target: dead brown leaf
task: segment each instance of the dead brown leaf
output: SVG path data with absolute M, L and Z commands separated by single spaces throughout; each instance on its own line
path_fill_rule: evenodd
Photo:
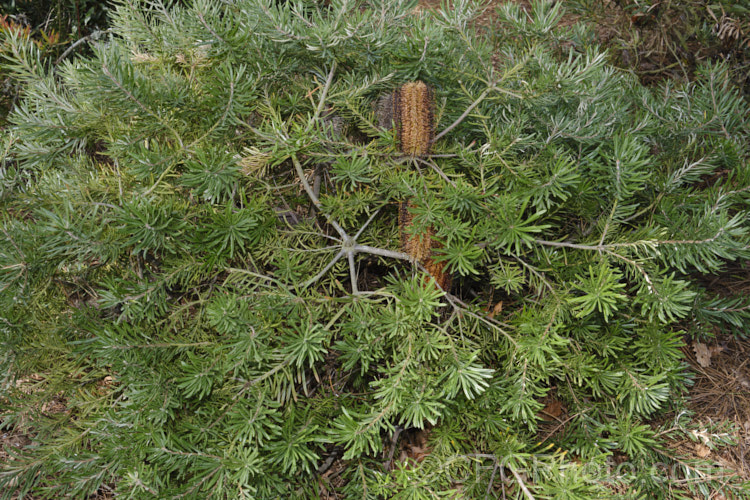
M 712 353 L 708 346 L 700 342 L 693 342 L 693 348 L 697 360 L 701 367 L 706 368 L 710 367 L 711 363 L 711 359 Z
M 696 455 L 700 458 L 705 458 L 709 456 L 711 452 L 710 448 L 704 444 L 696 443 L 695 447 L 695 451 Z
M 488 314 L 489 318 L 493 318 L 497 315 L 501 313 L 503 309 L 503 301 L 499 301 L 493 308 L 491 312 Z

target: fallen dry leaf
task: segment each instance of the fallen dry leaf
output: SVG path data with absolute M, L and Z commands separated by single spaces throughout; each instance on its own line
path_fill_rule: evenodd
M 699 443 L 696 443 L 695 447 L 695 451 L 696 455 L 700 458 L 705 458 L 710 455 L 710 449 L 709 447 Z
M 749 377 L 744 373 L 737 369 L 734 374 L 738 382 L 742 387 L 746 389 L 750 389 L 750 377 Z
M 493 318 L 497 315 L 501 313 L 503 309 L 503 301 L 499 301 L 493 308 L 491 312 L 487 315 L 491 318 Z
M 552 419 L 557 419 L 561 415 L 563 411 L 563 407 L 562 403 L 558 400 L 552 400 L 542 409 L 540 417 L 545 420 L 552 420 L 544 417 L 552 417 Z
M 705 344 L 698 342 L 693 342 L 693 349 L 696 355 L 696 359 L 702 368 L 706 368 L 710 366 L 711 362 L 712 351 Z

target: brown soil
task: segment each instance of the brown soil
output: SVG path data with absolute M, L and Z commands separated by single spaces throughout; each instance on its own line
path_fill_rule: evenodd
M 744 479 L 750 481 L 750 339 L 740 339 L 727 335 L 721 335 L 711 342 L 705 343 L 696 341 L 683 349 L 687 360 L 695 374 L 695 383 L 689 392 L 688 407 L 695 412 L 695 419 L 708 425 L 719 424 L 731 424 L 728 428 L 737 445 L 707 450 L 700 441 L 696 442 L 675 443 L 675 449 L 686 455 L 696 455 L 700 458 L 713 458 L 719 463 L 736 472 Z

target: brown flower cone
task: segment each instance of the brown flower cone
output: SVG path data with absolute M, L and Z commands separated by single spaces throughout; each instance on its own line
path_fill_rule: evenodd
M 433 94 L 431 89 L 421 81 L 406 83 L 394 93 L 392 102 L 393 106 L 393 117 L 396 123 L 400 147 L 402 152 L 413 157 L 423 156 L 429 154 L 434 135 L 433 124 Z
M 439 286 L 445 291 L 449 291 L 452 281 L 452 276 L 445 269 L 447 263 L 434 261 L 435 250 L 442 248 L 442 244 L 438 241 L 432 238 L 435 233 L 433 226 L 428 227 L 424 233 L 412 235 L 407 233 L 407 228 L 412 225 L 413 215 L 407 210 L 415 204 L 408 202 L 404 202 L 400 205 L 399 214 L 399 222 L 402 250 L 423 266 L 436 281 Z

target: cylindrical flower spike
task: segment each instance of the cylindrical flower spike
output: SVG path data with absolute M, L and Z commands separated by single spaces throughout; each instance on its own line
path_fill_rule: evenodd
M 390 102 L 393 113 L 378 113 L 385 119 L 392 118 L 395 124 L 400 148 L 403 153 L 412 157 L 420 157 L 429 154 L 434 136 L 434 102 L 432 90 L 423 81 L 405 83 L 391 95 Z M 435 262 L 433 255 L 434 250 L 441 248 L 442 244 L 433 238 L 435 231 L 431 225 L 421 234 L 409 234 L 407 228 L 411 227 L 413 217 L 409 210 L 413 203 L 407 201 L 401 204 L 399 212 L 399 222 L 402 250 L 425 268 L 443 290 L 449 290 L 452 279 L 451 275 L 445 271 L 445 262 Z
M 394 93 L 393 104 L 393 117 L 396 124 L 398 137 L 401 151 L 409 156 L 417 157 L 429 154 L 434 136 L 434 130 L 433 93 L 430 87 L 421 81 L 405 83 Z

